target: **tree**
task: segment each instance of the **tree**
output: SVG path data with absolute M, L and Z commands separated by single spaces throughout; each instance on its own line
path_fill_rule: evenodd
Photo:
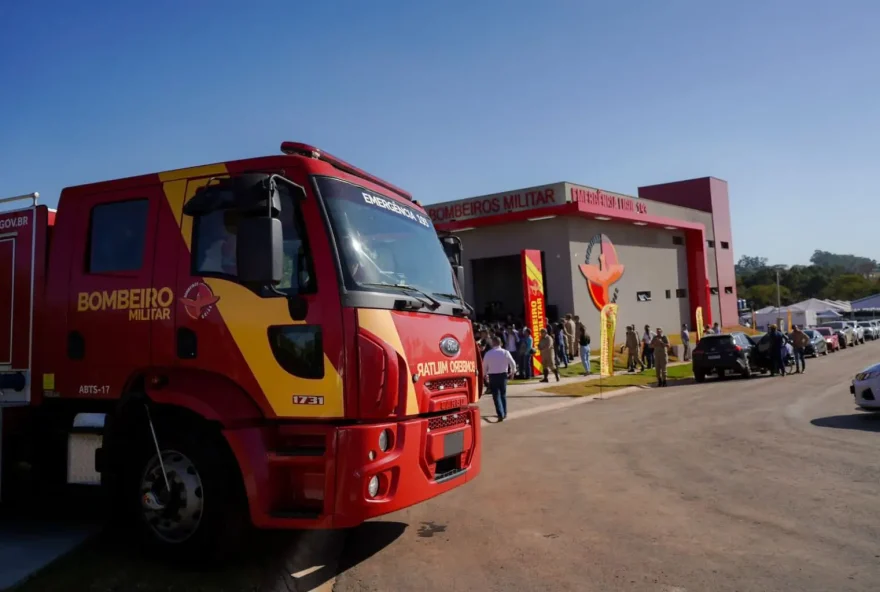
M 813 265 L 822 267 L 833 268 L 837 267 L 846 273 L 853 274 L 859 274 L 866 276 L 873 272 L 877 266 L 877 262 L 869 258 L 847 254 L 843 255 L 828 252 L 820 250 L 815 250 L 810 260 Z
M 828 284 L 824 291 L 825 298 L 839 300 L 851 301 L 871 295 L 874 291 L 875 283 L 856 273 L 851 274 L 843 274 L 836 277 Z
M 764 284 L 751 286 L 747 289 L 743 297 L 751 303 L 753 307 L 757 309 L 769 306 L 776 306 L 777 302 L 777 288 L 775 284 Z M 780 286 L 779 292 L 782 306 L 792 302 L 791 296 L 791 292 L 787 286 Z
M 762 257 L 742 255 L 735 267 L 735 272 L 737 276 L 746 275 L 767 267 L 768 258 Z

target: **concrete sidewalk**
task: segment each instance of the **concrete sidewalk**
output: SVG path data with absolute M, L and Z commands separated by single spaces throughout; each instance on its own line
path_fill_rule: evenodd
M 22 518 L 5 515 L 0 517 L 0 590 L 7 590 L 21 583 L 57 559 L 67 554 L 85 541 L 99 530 L 99 526 L 95 524 L 85 524 L 57 523 L 46 521 Z M 75 583 L 71 583 L 72 589 L 76 587 Z
M 601 378 L 597 372 L 587 376 L 564 377 L 558 382 L 552 377 L 549 383 L 543 383 L 536 379 L 523 383 L 509 384 L 507 388 L 507 395 L 508 417 L 512 414 L 521 415 L 535 413 L 545 408 L 549 410 L 568 406 L 567 402 L 574 400 L 591 400 L 598 397 L 581 397 L 544 392 L 541 390 L 554 386 L 585 382 L 597 381 Z M 480 400 L 480 413 L 484 423 L 495 423 L 497 418 L 491 394 L 487 392 Z M 611 393 L 615 396 L 651 387 L 615 387 Z M 626 375 L 630 373 L 622 369 L 615 372 L 615 376 Z M 668 367 L 683 365 L 691 362 L 673 362 Z

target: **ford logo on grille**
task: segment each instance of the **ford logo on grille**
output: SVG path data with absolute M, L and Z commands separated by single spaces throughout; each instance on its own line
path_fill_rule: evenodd
M 447 337 L 442 339 L 440 343 L 440 349 L 443 354 L 450 357 L 454 356 L 458 354 L 460 350 L 460 343 L 455 338 L 451 337 Z

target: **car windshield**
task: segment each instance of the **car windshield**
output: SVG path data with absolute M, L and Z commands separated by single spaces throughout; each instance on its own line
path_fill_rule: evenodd
M 381 289 L 396 290 L 415 289 L 435 297 L 453 301 L 458 300 L 452 269 L 431 221 L 425 214 L 394 199 L 342 180 L 326 177 L 316 177 L 318 190 L 325 202 L 340 255 L 345 283 L 348 289 Z
M 829 327 L 833 329 L 843 329 L 846 327 L 845 323 L 841 322 L 832 322 L 834 323 L 829 323 L 828 326 Z
M 823 336 L 830 336 L 833 334 L 832 333 L 831 329 L 827 328 L 819 328 L 815 330 Z

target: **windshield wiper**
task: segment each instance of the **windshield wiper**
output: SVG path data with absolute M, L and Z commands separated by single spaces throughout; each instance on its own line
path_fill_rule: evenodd
M 415 296 L 426 305 L 433 310 L 437 309 L 441 306 L 441 302 L 422 290 L 413 286 L 403 284 L 381 283 L 365 283 L 364 286 L 378 287 L 395 288 L 404 292 Z
M 457 294 L 441 293 L 434 292 L 433 295 L 447 298 L 457 300 L 471 313 L 475 312 L 474 311 L 473 307 L 466 302 L 463 297 Z

